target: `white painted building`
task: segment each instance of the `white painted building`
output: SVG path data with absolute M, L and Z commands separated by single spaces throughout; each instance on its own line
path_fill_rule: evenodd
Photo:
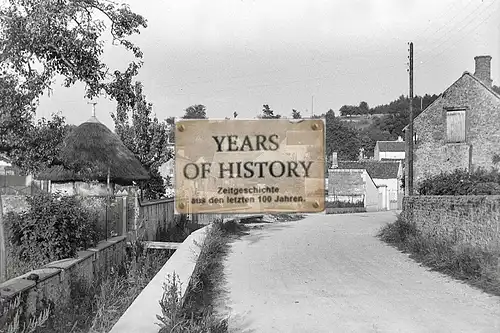
M 374 159 L 379 161 L 384 160 L 405 160 L 405 143 L 400 136 L 397 141 L 377 141 L 374 150 Z

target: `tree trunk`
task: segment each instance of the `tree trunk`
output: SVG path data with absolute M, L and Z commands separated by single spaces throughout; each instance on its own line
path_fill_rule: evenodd
M 7 264 L 6 255 L 5 237 L 4 232 L 3 214 L 2 197 L 0 193 L 0 195 L 0 283 L 5 281 L 6 279 L 6 262 Z

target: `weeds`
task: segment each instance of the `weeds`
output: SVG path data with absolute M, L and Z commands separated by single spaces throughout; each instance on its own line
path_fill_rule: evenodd
M 460 280 L 465 281 L 474 286 L 492 294 L 500 296 L 500 248 L 495 248 L 485 249 L 469 246 L 465 246 L 423 235 L 418 230 L 414 224 L 408 221 L 401 214 L 394 223 L 390 223 L 380 230 L 378 236 L 381 240 L 394 246 L 400 250 L 411 255 L 412 258 L 433 270 L 441 272 Z
M 1 313 L 1 317 L 6 316 L 10 318 L 10 322 L 5 324 L 0 327 L 0 333 L 34 333 L 38 328 L 42 327 L 47 321 L 49 317 L 50 312 L 50 308 L 48 307 L 41 311 L 38 315 L 31 318 L 26 321 L 28 322 L 22 323 L 21 317 L 23 316 L 24 305 L 22 307 L 20 294 L 18 296 L 11 301 L 7 302 L 6 306 L 2 309 Z
M 223 259 L 228 252 L 230 236 L 238 233 L 245 229 L 242 225 L 232 221 L 226 223 L 218 222 L 213 223 L 200 247 L 200 254 L 183 302 L 180 283 L 177 276 L 168 276 L 164 288 L 164 293 L 161 301 L 162 315 L 156 316 L 161 322 L 161 327 L 160 333 L 178 333 L 182 332 L 189 333 L 201 332 L 222 333 L 228 332 L 228 323 L 227 318 L 220 318 L 213 309 L 215 296 L 222 291 L 223 273 Z

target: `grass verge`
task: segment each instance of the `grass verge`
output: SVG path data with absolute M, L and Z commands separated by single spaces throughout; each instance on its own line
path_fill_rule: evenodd
M 417 229 L 414 224 L 407 221 L 403 216 L 399 215 L 396 221 L 385 226 L 379 231 L 378 236 L 381 240 L 397 248 L 405 253 L 409 253 L 411 258 L 435 271 L 440 272 L 467 283 L 488 293 L 495 295 L 500 296 L 500 248 L 494 248 L 486 249 L 468 246 L 459 245 L 422 235 Z
M 164 292 L 161 302 L 162 314 L 157 316 L 161 323 L 160 333 L 200 333 L 204 332 L 219 333 L 228 333 L 228 323 L 227 318 L 220 317 L 214 309 L 216 297 L 223 291 L 224 274 L 223 269 L 223 261 L 228 253 L 229 243 L 234 236 L 244 233 L 248 228 L 235 222 L 215 222 L 208 231 L 204 242 L 200 245 L 200 255 L 183 303 L 181 298 L 179 282 L 177 276 L 169 276 L 164 286 Z

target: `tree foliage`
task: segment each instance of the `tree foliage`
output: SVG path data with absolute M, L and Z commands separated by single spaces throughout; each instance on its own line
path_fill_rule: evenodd
M 324 118 L 326 123 L 325 134 L 326 152 L 327 156 L 331 156 L 333 152 L 337 152 L 339 160 L 357 160 L 359 156 L 359 151 L 361 147 L 361 143 L 358 132 L 353 128 L 343 122 L 337 117 L 332 109 L 324 114 L 312 117 L 314 118 Z
M 268 106 L 270 105 L 263 105 L 263 107 L 261 115 L 258 116 L 258 118 L 263 119 L 280 119 L 281 117 L 281 115 L 277 114 L 275 114 L 273 110 Z
M 301 115 L 300 111 L 295 110 L 297 109 L 292 109 L 292 119 L 302 119 L 302 115 Z
M 185 113 L 183 117 L 181 118 L 186 119 L 207 119 L 206 108 L 204 105 L 198 104 L 197 105 L 193 105 L 185 109 Z
M 139 28 L 147 26 L 146 21 L 143 17 L 132 12 L 126 4 L 120 5 L 108 0 L 86 0 L 82 1 L 70 0 L 9 0 L 0 7 L 0 62 L 2 70 L 15 76 L 20 80 L 18 90 L 30 92 L 35 98 L 52 85 L 53 78 L 58 74 L 64 77 L 66 88 L 78 81 L 86 84 L 86 97 L 94 97 L 103 91 L 115 98 L 118 93 L 114 84 L 122 73 L 117 70 L 109 75 L 110 68 L 100 60 L 104 49 L 103 34 L 108 31 L 111 35 L 113 43 L 124 47 L 133 53 L 139 60 L 142 56 L 141 50 L 127 38 L 140 32 Z
M 14 140 L 7 155 L 11 160 L 13 164 L 17 166 L 26 174 L 31 173 L 35 174 L 43 169 L 59 160 L 59 153 L 65 138 L 76 126 L 66 124 L 64 117 L 58 114 L 53 114 L 51 119 L 42 118 L 36 122 L 32 122 L 25 129 L 25 133 Z
M 496 93 L 500 95 L 500 86 L 493 85 L 492 88 L 492 90 L 496 92 Z
M 164 185 L 164 181 L 158 171 L 160 166 L 173 156 L 167 148 L 168 136 L 169 132 L 166 124 L 159 121 L 152 111 L 152 104 L 147 102 L 146 97 L 143 93 L 143 87 L 140 82 L 136 82 L 134 86 L 134 94 L 135 98 L 133 107 L 119 100 L 116 112 L 116 114 L 111 114 L 115 124 L 115 131 L 127 148 L 133 152 L 150 175 L 151 179 L 141 184 L 141 188 L 144 192 L 144 196 L 149 199 L 156 199 L 162 196 L 165 192 Z

